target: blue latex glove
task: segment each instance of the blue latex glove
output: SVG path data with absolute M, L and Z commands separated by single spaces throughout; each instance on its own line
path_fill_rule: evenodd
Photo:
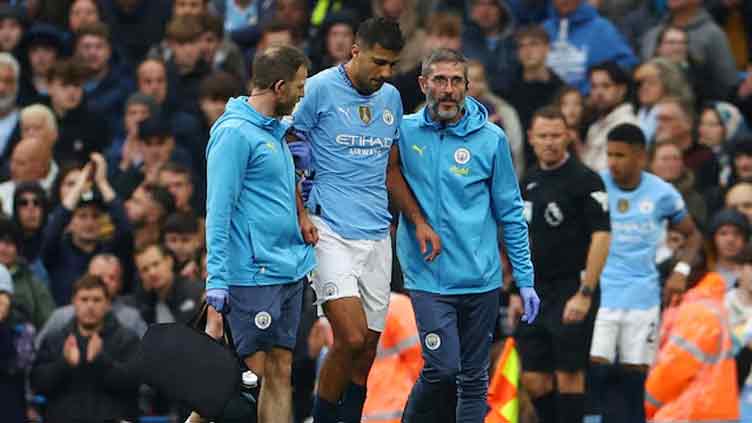
M 311 152 L 310 147 L 308 143 L 303 141 L 293 141 L 287 143 L 293 157 L 294 163 L 296 169 L 306 169 L 310 168 L 311 164 Z
M 301 195 L 303 199 L 304 203 L 308 201 L 308 198 L 313 185 L 313 183 L 312 179 L 308 177 L 304 177 L 301 184 Z
M 206 299 L 207 303 L 212 307 L 219 313 L 226 313 L 230 311 L 229 303 L 228 298 L 228 289 L 217 288 L 213 288 L 206 291 Z
M 521 320 L 529 324 L 533 322 L 537 315 L 539 310 L 540 300 L 534 288 L 532 287 L 521 287 L 519 289 L 520 295 L 522 299 L 524 311 Z

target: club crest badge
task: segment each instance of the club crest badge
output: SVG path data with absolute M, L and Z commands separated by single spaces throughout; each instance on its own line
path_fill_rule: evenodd
M 441 339 L 439 335 L 435 333 L 430 333 L 426 335 L 425 340 L 425 345 L 429 350 L 434 351 L 438 349 L 441 345 Z
M 628 200 L 624 198 L 620 198 L 617 202 L 617 210 L 621 213 L 625 213 L 629 210 L 630 206 L 629 202 Z
M 257 313 L 254 319 L 254 322 L 257 327 L 262 330 L 266 330 L 271 325 L 272 321 L 271 315 L 267 312 L 263 311 L 258 313 Z
M 385 109 L 382 115 L 383 118 L 383 122 L 387 125 L 391 126 L 394 122 L 394 116 L 390 110 L 389 109 Z
M 463 165 L 469 162 L 471 157 L 471 155 L 470 151 L 466 148 L 462 147 L 463 148 L 458 148 L 454 153 L 454 159 L 457 164 Z
M 371 108 L 366 105 L 362 105 L 358 107 L 358 113 L 360 118 L 363 123 L 367 125 L 371 122 L 372 116 Z

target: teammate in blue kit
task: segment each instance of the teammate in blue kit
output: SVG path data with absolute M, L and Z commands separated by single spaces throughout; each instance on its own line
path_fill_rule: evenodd
M 388 208 L 386 170 L 390 151 L 398 140 L 402 111 L 401 99 L 397 89 L 384 82 L 391 77 L 404 41 L 397 23 L 383 18 L 372 18 L 359 25 L 350 62 L 320 72 L 306 82 L 306 95 L 293 114 L 293 124 L 296 134 L 310 144 L 312 165 L 315 176 L 306 204 L 320 237 L 315 250 L 319 265 L 312 279 L 318 305 L 332 325 L 334 342 L 321 369 L 313 411 L 314 423 L 340 422 L 353 423 L 360 422 L 366 391 L 367 376 L 375 356 L 380 334 L 384 329 L 389 300 L 392 256 L 389 229 L 391 218 Z M 438 246 L 438 237 L 427 226 L 422 235 Z
M 663 299 L 667 304 L 684 291 L 687 277 L 691 270 L 689 264 L 700 250 L 702 238 L 686 208 L 680 193 L 670 184 L 644 170 L 646 139 L 640 128 L 632 124 L 620 124 L 607 133 L 607 150 L 608 170 L 601 173 L 608 196 L 611 221 L 612 240 L 606 264 L 601 276 L 601 305 L 596 317 L 590 354 L 592 365 L 588 375 L 592 415 L 602 415 L 608 367 L 618 356 L 622 369 L 622 396 L 626 402 L 625 408 L 630 415 L 623 421 L 644 423 L 644 394 L 645 372 L 652 363 L 657 350 L 661 297 L 659 275 L 655 261 L 656 251 L 662 235 L 664 222 L 687 237 L 686 247 L 677 253 L 678 263 L 665 283 Z
M 476 100 L 467 96 L 467 60 L 457 51 L 442 49 L 435 51 L 423 64 L 419 82 L 426 99 L 426 106 L 415 114 L 405 116 L 400 129 L 399 147 L 390 158 L 390 170 L 399 166 L 420 207 L 408 209 L 410 192 L 390 191 L 403 212 L 398 226 L 397 249 L 416 316 L 425 364 L 408 400 L 403 417 L 405 423 L 430 423 L 443 421 L 439 405 L 451 402 L 457 394 L 456 422 L 479 423 L 486 418 L 489 354 L 494 329 L 499 313 L 499 292 L 502 280 L 498 238 L 501 233 L 525 307 L 523 321 L 532 322 L 537 314 L 539 301 L 533 286 L 534 276 L 529 249 L 527 224 L 524 218 L 522 201 L 506 135 L 498 126 L 488 122 L 488 111 Z M 416 235 L 418 227 L 425 222 L 437 230 L 443 245 L 441 256 L 426 262 L 424 245 Z
M 207 254 L 207 302 L 220 313 L 225 313 L 234 337 L 235 347 L 249 369 L 262 378 L 259 402 L 259 420 L 268 423 L 289 423 L 291 419 L 292 388 L 290 380 L 292 357 L 302 306 L 305 275 L 315 267 L 315 254 L 311 245 L 317 241 L 316 231 L 297 198 L 293 160 L 285 138 L 289 127 L 276 118 L 289 114 L 303 93 L 308 61 L 301 51 L 291 47 L 271 47 L 254 59 L 251 96 L 230 99 L 224 113 L 213 126 L 207 148 L 207 218 L 206 222 Z

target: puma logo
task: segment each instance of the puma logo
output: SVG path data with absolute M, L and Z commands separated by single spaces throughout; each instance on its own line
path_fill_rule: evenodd
M 413 144 L 411 148 L 420 154 L 420 156 L 422 156 L 426 147 L 425 146 L 421 147 L 420 147 L 417 145 Z

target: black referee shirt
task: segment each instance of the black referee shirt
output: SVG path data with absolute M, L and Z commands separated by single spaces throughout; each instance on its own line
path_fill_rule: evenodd
M 606 190 L 599 175 L 587 167 L 574 157 L 570 157 L 562 166 L 552 170 L 543 170 L 537 167 L 530 171 L 522 183 L 521 190 L 525 207 L 525 216 L 529 224 L 532 256 L 535 268 L 536 286 L 546 285 L 559 280 L 579 280 L 581 271 L 585 269 L 587 255 L 592 233 L 596 231 L 610 231 L 610 223 Z

